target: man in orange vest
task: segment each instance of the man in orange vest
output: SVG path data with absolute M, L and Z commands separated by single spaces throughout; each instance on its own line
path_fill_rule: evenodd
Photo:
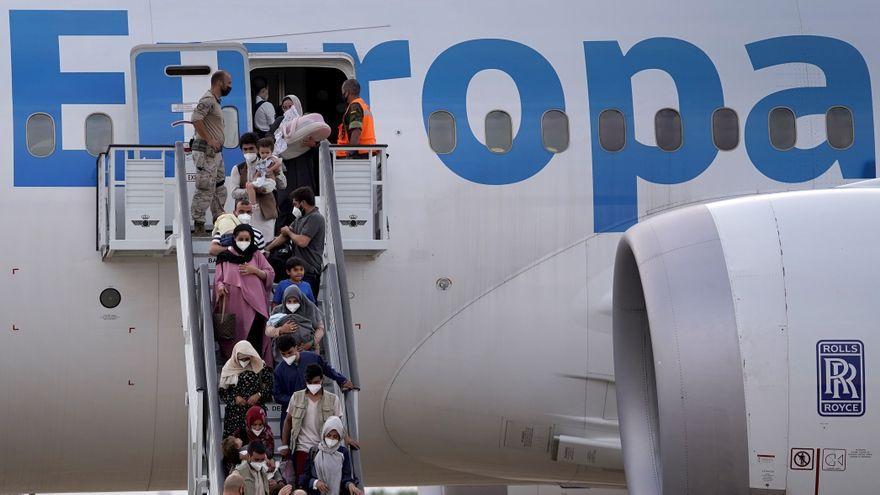
M 342 86 L 342 94 L 348 105 L 338 130 L 337 145 L 355 145 L 359 144 L 370 145 L 376 145 L 373 117 L 369 107 L 360 96 L 360 83 L 355 79 L 347 79 Z M 365 157 L 369 154 L 367 150 L 359 150 L 355 152 L 338 152 L 337 157 Z

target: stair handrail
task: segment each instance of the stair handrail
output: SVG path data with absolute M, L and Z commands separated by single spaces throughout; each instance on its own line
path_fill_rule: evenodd
M 187 393 L 186 397 L 188 416 L 187 426 L 188 490 L 189 495 L 200 495 L 204 493 L 219 494 L 218 473 L 207 461 L 204 417 L 206 382 L 203 343 L 199 322 L 192 243 L 189 218 L 189 198 L 186 178 L 185 153 L 182 142 L 176 142 L 175 147 L 175 181 L 177 192 L 173 230 L 175 242 L 181 305 L 182 326 L 184 341 L 184 353 Z
M 360 384 L 357 361 L 346 270 L 333 176 L 333 161 L 329 143 L 325 140 L 320 143 L 319 156 L 319 170 L 321 179 L 321 196 L 324 202 L 328 244 L 329 254 L 324 272 L 326 286 L 319 294 L 328 306 L 325 308 L 329 343 L 333 340 L 329 355 L 332 365 L 356 384 Z M 350 390 L 345 395 L 345 421 L 349 435 L 353 438 L 358 438 L 358 390 Z M 360 451 L 351 450 L 353 468 L 362 488 L 364 472 L 361 468 Z
M 217 368 L 213 322 L 213 308 L 212 285 L 210 280 L 211 270 L 207 263 L 203 263 L 198 267 L 199 279 L 199 297 L 201 308 L 202 333 L 206 383 L 206 440 L 207 444 L 206 455 L 208 466 L 209 486 L 218 488 L 214 493 L 220 493 L 220 488 L 224 475 L 223 471 L 221 443 L 223 431 L 221 421 L 218 378 L 216 372 Z

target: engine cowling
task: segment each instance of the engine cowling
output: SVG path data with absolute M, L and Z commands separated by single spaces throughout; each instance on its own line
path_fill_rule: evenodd
M 875 427 L 879 402 L 865 378 L 865 355 L 880 346 L 877 324 L 880 293 L 880 188 L 853 188 L 758 196 L 685 208 L 644 221 L 628 231 L 619 244 L 614 273 L 613 336 L 618 408 L 627 481 L 631 495 L 781 494 L 820 493 L 873 493 L 880 476 L 871 449 L 880 454 L 880 431 Z

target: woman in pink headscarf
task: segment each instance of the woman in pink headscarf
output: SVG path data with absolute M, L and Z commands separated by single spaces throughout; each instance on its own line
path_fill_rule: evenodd
M 274 277 L 274 270 L 255 244 L 253 231 L 249 224 L 240 224 L 233 231 L 234 245 L 217 255 L 215 277 L 215 292 L 218 308 L 225 304 L 227 313 L 236 314 L 236 325 L 234 338 L 227 340 L 219 340 L 224 359 L 228 359 L 236 342 L 246 339 L 260 353 L 268 366 L 272 366 L 273 361 L 270 340 L 263 337 L 269 312 L 268 295 L 271 290 Z

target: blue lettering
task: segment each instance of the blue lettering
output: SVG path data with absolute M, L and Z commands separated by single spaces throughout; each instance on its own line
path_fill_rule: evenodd
M 183 118 L 182 112 L 171 112 L 172 105 L 183 102 L 183 89 L 181 77 L 165 75 L 165 66 L 181 64 L 180 50 L 170 49 L 159 51 L 149 51 L 138 53 L 135 58 L 135 75 L 137 79 L 137 91 L 138 141 L 144 144 L 171 144 L 184 139 L 184 130 L 183 126 L 171 127 L 171 122 Z M 248 132 L 249 120 L 247 91 L 244 53 L 237 50 L 218 50 L 217 55 L 218 68 L 229 72 L 233 79 L 232 92 L 221 99 L 223 108 L 231 106 L 237 109 L 237 126 L 239 135 Z M 230 149 L 224 148 L 222 152 L 224 162 L 227 172 L 241 160 L 240 151 L 236 148 Z M 166 176 L 172 177 L 174 173 L 174 165 L 169 156 L 166 166 Z M 117 171 L 117 176 L 122 177 L 121 171 Z
M 287 43 L 283 42 L 245 42 L 243 44 L 248 52 L 255 53 L 283 53 L 288 51 Z
M 837 39 L 815 36 L 789 36 L 760 41 L 745 45 L 753 66 L 757 70 L 785 63 L 805 63 L 815 65 L 825 73 L 826 87 L 808 87 L 783 90 L 770 95 L 759 101 L 750 112 L 745 127 L 745 137 L 748 154 L 755 167 L 768 177 L 781 182 L 796 183 L 814 179 L 825 173 L 837 160 L 844 178 L 872 178 L 876 176 L 875 164 L 873 118 L 870 77 L 865 60 L 853 46 Z M 839 105 L 846 106 L 852 111 L 855 129 L 853 146 L 844 150 L 836 150 L 825 142 L 811 149 L 776 150 L 769 142 L 767 119 L 770 109 L 780 106 L 791 108 L 798 117 L 814 114 L 825 114 L 830 107 Z
M 20 187 L 49 186 L 94 186 L 96 179 L 95 159 L 84 150 L 62 150 L 61 104 L 125 104 L 124 72 L 90 73 L 85 72 L 67 73 L 60 72 L 59 36 L 78 36 L 89 35 L 128 36 L 127 13 L 121 10 L 107 11 L 76 10 L 62 11 L 36 10 L 13 10 L 9 12 L 12 79 L 13 113 L 14 185 Z M 38 158 L 28 153 L 26 141 L 26 123 L 28 116 L 36 112 L 43 112 L 52 116 L 55 122 L 56 151 L 48 157 Z
M 713 63 L 703 51 L 686 41 L 669 38 L 652 38 L 638 43 L 624 56 L 617 41 L 584 42 L 590 106 L 594 204 L 594 232 L 622 232 L 637 222 L 637 178 L 660 184 L 675 184 L 693 179 L 709 167 L 718 152 L 712 141 L 710 121 L 712 112 L 723 105 L 723 94 L 718 73 Z M 683 146 L 674 153 L 665 152 L 656 147 L 642 144 L 634 139 L 633 99 L 631 78 L 634 74 L 649 69 L 660 69 L 671 76 L 677 88 L 683 131 Z M 600 147 L 598 137 L 598 116 L 604 109 L 618 109 L 625 115 L 627 143 L 624 149 L 615 153 L 607 152 Z
M 380 44 L 372 48 L 361 61 L 353 43 L 324 43 L 323 48 L 324 52 L 340 52 L 348 54 L 354 59 L 356 77 L 361 84 L 361 96 L 369 105 L 369 83 L 375 81 L 411 77 L 411 72 L 408 40 L 392 40 Z
M 544 112 L 551 109 L 564 110 L 564 94 L 558 75 L 546 59 L 528 46 L 508 40 L 492 39 L 480 39 L 463 42 L 444 51 L 432 64 L 425 77 L 422 99 L 423 118 L 426 128 L 430 114 L 438 110 L 450 111 L 456 121 L 456 147 L 452 153 L 437 155 L 449 169 L 464 179 L 481 184 L 494 185 L 511 184 L 530 178 L 544 168 L 553 156 L 541 144 L 541 118 Z M 478 72 L 494 68 L 507 73 L 516 84 L 520 95 L 521 122 L 511 150 L 504 154 L 491 153 L 471 132 L 466 109 L 466 96 L 470 81 Z

